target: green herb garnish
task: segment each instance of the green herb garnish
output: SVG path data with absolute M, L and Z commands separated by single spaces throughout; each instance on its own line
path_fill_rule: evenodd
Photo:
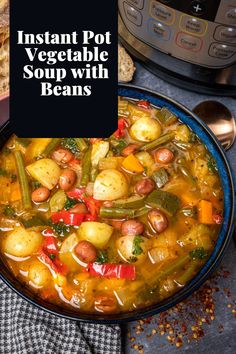
M 103 250 L 99 250 L 97 255 L 96 262 L 96 263 L 103 264 L 108 262 L 108 256 L 107 251 Z
M 65 202 L 64 209 L 67 210 L 68 210 L 77 204 L 79 202 L 75 199 L 72 199 L 68 197 L 67 196 L 66 204 Z
M 69 234 L 70 232 L 71 231 L 69 226 L 64 224 L 63 222 L 58 222 L 60 223 L 52 224 L 53 231 L 58 235 L 63 237 Z
M 134 237 L 133 245 L 133 249 L 132 253 L 134 256 L 138 256 L 143 253 L 143 250 L 141 246 L 139 245 L 143 242 L 144 242 L 141 236 L 138 235 Z
M 11 217 L 15 217 L 16 216 L 16 212 L 15 212 L 14 208 L 9 205 L 6 205 L 4 209 L 4 212 L 3 212 L 5 216 Z
M 218 171 L 216 163 L 213 157 L 210 157 L 208 160 L 207 165 L 210 172 L 214 174 L 215 173 Z
M 49 257 L 52 261 L 55 260 L 56 257 L 55 254 L 51 254 L 53 253 L 49 254 Z
M 81 152 L 79 151 L 77 143 L 75 138 L 63 138 L 61 144 L 64 147 L 69 150 L 74 154 L 77 154 Z
M 194 260 L 199 259 L 197 260 L 202 260 L 207 257 L 207 253 L 203 247 L 199 247 L 201 248 L 197 248 L 193 250 L 189 253 L 190 257 Z
M 37 189 L 41 187 L 41 183 L 37 181 L 33 181 L 32 184 L 33 185 L 33 189 Z
M 110 141 L 112 148 L 113 152 L 117 155 L 120 155 L 121 151 L 127 146 L 127 142 L 125 140 L 121 139 L 116 139 L 112 137 L 110 140 Z

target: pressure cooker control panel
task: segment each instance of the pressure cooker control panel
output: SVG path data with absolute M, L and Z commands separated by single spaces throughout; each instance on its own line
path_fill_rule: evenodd
M 128 30 L 137 38 L 149 45 L 177 58 L 199 65 L 214 68 L 222 68 L 230 65 L 236 61 L 236 0 L 201 0 L 197 1 L 185 0 L 164 0 L 160 1 L 152 0 L 119 0 L 119 10 L 123 21 Z

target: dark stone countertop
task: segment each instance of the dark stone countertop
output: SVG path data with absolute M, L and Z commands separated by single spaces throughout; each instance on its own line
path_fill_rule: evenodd
M 176 353 L 180 354 L 186 352 L 195 354 L 207 352 L 216 354 L 221 353 L 227 354 L 236 353 L 236 337 L 235 333 L 236 327 L 236 315 L 232 312 L 236 307 L 236 277 L 236 250 L 235 244 L 232 240 L 222 262 L 223 269 L 229 271 L 229 274 L 221 270 L 221 276 L 217 278 L 217 286 L 220 290 L 213 295 L 215 306 L 215 318 L 208 324 L 204 323 L 201 327 L 204 332 L 204 336 L 198 340 L 187 340 L 187 336 L 183 337 L 184 344 L 178 349 L 175 344 L 171 344 L 167 339 L 168 333 L 161 335 L 159 330 L 155 333 L 158 328 L 157 322 L 160 316 L 154 316 L 153 320 L 148 324 L 141 325 L 141 333 L 137 334 L 138 322 L 131 322 L 128 326 L 129 336 L 136 338 L 132 343 L 127 335 L 126 342 L 126 352 L 131 354 L 138 353 L 139 350 L 131 348 L 136 344 L 140 345 L 140 349 L 140 353 L 154 354 L 159 352 L 163 354 Z M 228 97 L 217 97 L 204 95 L 184 90 L 176 87 L 161 80 L 142 67 L 140 64 L 136 64 L 137 68 L 133 84 L 145 87 L 164 94 L 183 104 L 189 108 L 193 108 L 198 102 L 209 99 L 215 99 L 225 104 L 236 115 L 236 100 Z M 236 162 L 235 158 L 236 150 L 236 144 L 226 153 L 236 174 Z M 197 302 L 197 295 L 192 295 L 185 308 L 186 314 L 192 310 L 186 308 Z M 189 317 L 185 320 L 188 328 L 187 335 L 191 337 L 191 326 L 195 324 Z M 202 310 L 198 304 L 198 309 L 193 310 L 200 314 Z M 178 320 L 179 314 L 177 313 L 175 318 Z M 186 315 L 182 312 L 181 318 Z M 227 274 L 223 277 L 222 274 Z

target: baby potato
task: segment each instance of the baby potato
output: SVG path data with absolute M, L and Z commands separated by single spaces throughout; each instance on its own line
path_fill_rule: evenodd
M 124 236 L 119 238 L 116 242 L 116 245 L 119 253 L 122 259 L 128 262 L 133 262 L 131 263 L 139 264 L 143 262 L 146 258 L 148 253 L 149 244 L 149 240 L 146 238 L 142 236 L 131 236 L 127 235 L 129 236 Z
M 102 248 L 105 247 L 109 240 L 113 232 L 113 227 L 109 225 L 104 223 L 88 221 L 89 222 L 83 222 L 77 232 L 78 232 L 79 237 L 81 240 L 85 240 L 91 242 L 94 246 L 98 248 Z
M 36 260 L 32 262 L 30 266 L 28 276 L 30 281 L 35 285 L 39 287 L 42 287 L 48 284 L 52 278 L 52 276 L 49 270 L 46 265 L 37 260 Z
M 45 187 L 46 187 L 50 190 L 51 190 L 55 187 L 58 182 L 61 172 L 60 168 L 55 161 L 51 160 L 53 159 L 44 158 L 37 161 L 27 166 L 26 168 L 30 175 L 38 181 Z
M 131 127 L 129 132 L 132 138 L 139 141 L 144 142 L 150 142 L 158 138 L 161 134 L 161 127 L 158 121 L 152 118 L 144 117 L 139 119 L 131 126 Z
M 38 232 L 30 230 L 27 230 L 20 226 L 16 227 L 13 231 L 9 232 L 4 241 L 3 246 L 3 251 L 13 256 L 20 257 L 25 257 L 30 256 L 37 252 L 39 249 L 41 245 L 43 240 L 43 236 Z
M 121 198 L 127 196 L 128 192 L 128 184 L 126 179 L 124 175 L 119 171 L 115 169 L 106 169 L 99 173 L 95 181 L 94 186 L 94 198 L 98 200 L 113 200 Z
M 73 257 L 73 253 L 72 253 L 74 248 L 78 243 L 79 242 L 79 238 L 77 234 L 75 233 L 73 233 L 67 237 L 63 242 L 60 249 L 59 254 L 59 258 L 62 263 L 68 266 L 69 269 L 74 272 L 75 271 L 77 271 L 81 269 L 81 267 L 76 261 Z
M 105 141 L 97 141 L 99 142 L 95 142 L 92 147 L 91 160 L 92 165 L 94 166 L 98 165 L 100 159 L 105 157 L 107 154 L 109 150 L 109 142 Z

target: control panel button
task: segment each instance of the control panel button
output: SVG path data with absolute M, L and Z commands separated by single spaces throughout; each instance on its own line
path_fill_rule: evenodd
M 141 26 L 142 22 L 142 15 L 138 10 L 124 2 L 124 8 L 125 14 L 128 20 L 134 24 L 138 26 Z
M 188 50 L 196 52 L 200 50 L 202 46 L 203 42 L 200 38 L 189 35 L 185 33 L 179 32 L 176 38 L 176 44 L 180 47 L 185 49 Z
M 153 35 L 160 40 L 167 41 L 169 40 L 171 36 L 171 32 L 170 28 L 159 22 L 151 20 L 148 24 L 148 29 L 150 34 Z
M 182 15 L 180 21 L 180 26 L 183 31 L 188 33 L 197 35 L 202 36 L 205 34 L 207 28 L 207 24 L 208 25 L 206 21 L 199 19 L 186 15 Z
M 234 8 L 230 9 L 230 10 L 226 12 L 225 16 L 228 23 L 231 24 L 236 24 L 236 8 Z
M 216 43 L 212 43 L 209 49 L 209 55 L 220 59 L 228 59 L 232 57 L 236 52 L 236 47 L 228 46 L 230 45 Z
M 204 14 L 206 10 L 205 5 L 201 2 L 203 1 L 192 1 L 191 4 L 191 11 L 193 15 L 200 16 Z
M 170 25 L 174 23 L 175 17 L 175 13 L 172 9 L 161 4 L 156 2 L 157 1 L 152 1 L 151 3 L 150 10 L 151 16 L 160 21 L 161 21 L 166 24 Z
M 215 31 L 214 36 L 215 39 L 221 41 L 231 43 L 236 43 L 236 28 L 231 27 L 219 26 L 218 26 Z
M 132 4 L 138 8 L 139 9 L 143 9 L 144 4 L 144 0 L 128 0 L 128 2 Z

